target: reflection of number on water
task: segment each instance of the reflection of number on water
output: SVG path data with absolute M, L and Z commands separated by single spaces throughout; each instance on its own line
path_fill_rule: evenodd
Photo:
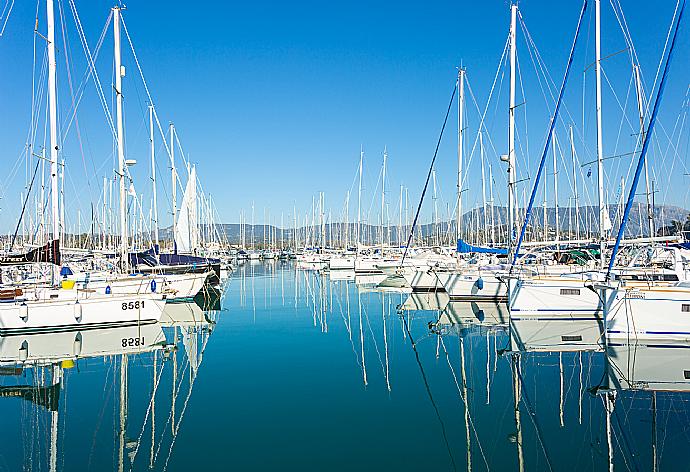
M 123 348 L 128 347 L 134 347 L 143 346 L 145 343 L 145 338 L 143 337 L 138 337 L 136 338 L 122 338 L 121 343 L 121 344 Z

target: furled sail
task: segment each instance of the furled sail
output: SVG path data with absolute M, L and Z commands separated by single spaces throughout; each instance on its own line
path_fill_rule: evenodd
M 195 167 L 192 167 L 185 190 L 175 230 L 175 240 L 178 252 L 188 253 L 192 252 L 198 245 L 199 236 L 198 233 L 197 210 L 196 177 L 196 172 Z

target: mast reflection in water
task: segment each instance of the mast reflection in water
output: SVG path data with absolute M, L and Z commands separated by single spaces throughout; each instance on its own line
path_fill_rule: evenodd
M 160 324 L 0 338 L 0 413 L 3 417 L 0 457 L 1 470 L 225 470 L 231 467 L 242 470 L 345 470 L 358 469 L 435 470 L 653 470 L 677 468 L 687 444 L 690 345 L 679 343 L 664 345 L 603 345 L 601 327 L 558 321 L 512 324 L 505 305 L 450 301 L 444 293 L 409 294 L 395 288 L 377 289 L 377 281 L 348 274 L 301 270 L 286 261 L 241 263 L 221 293 L 208 293 L 201 304 L 169 304 Z

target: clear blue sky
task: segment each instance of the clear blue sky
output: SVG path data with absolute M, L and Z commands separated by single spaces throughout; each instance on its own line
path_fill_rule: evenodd
M 237 222 L 240 209 L 249 217 L 253 200 L 258 224 L 263 221 L 264 208 L 270 209 L 272 222 L 278 223 L 281 211 L 289 222 L 294 201 L 302 218 L 318 191 L 326 192 L 326 205 L 338 216 L 355 177 L 361 144 L 366 151 L 364 208 L 371 221 L 378 221 L 378 200 L 371 204 L 385 145 L 389 151 L 388 187 L 389 215 L 396 222 L 400 184 L 409 188 L 410 200 L 416 204 L 432 154 L 459 64 L 466 66 L 471 89 L 483 109 L 508 34 L 509 3 L 504 0 L 473 2 L 217 2 L 197 4 L 173 0 L 168 2 L 130 2 L 123 14 L 163 124 L 174 121 L 189 160 L 196 165 L 205 192 L 212 194 L 223 222 Z M 35 2 L 15 2 L 0 44 L 0 163 L 12 169 L 25 145 L 31 110 Z M 77 113 L 81 141 L 74 124 L 65 138 L 67 220 L 74 226 L 78 207 L 86 221 L 92 202 L 98 206 L 103 176 L 113 176 L 113 144 L 92 82 L 88 83 Z M 565 104 L 570 114 L 559 126 L 558 137 L 564 141 L 563 171 L 559 181 L 561 206 L 571 197 L 565 123 L 575 122 L 580 163 L 594 158 L 594 76 L 590 65 L 594 55 L 593 0 L 586 18 Z M 581 3 L 523 0 L 519 5 L 526 25 L 556 84 L 560 84 Z M 636 121 L 629 55 L 624 51 L 604 63 L 605 155 L 622 154 L 633 150 Z M 528 178 L 539 157 L 553 100 L 545 102 L 522 29 L 518 30 L 518 43 L 522 82 L 517 100 L 526 102 L 518 117 L 520 175 Z M 624 13 L 642 65 L 649 95 L 675 2 L 624 1 Z M 127 155 L 140 161 L 133 171 L 138 189 L 149 207 L 147 102 L 131 53 L 125 49 L 123 62 L 128 69 L 124 84 Z M 486 119 L 489 130 L 486 159 L 494 168 L 496 204 L 505 203 L 505 176 L 496 154 L 506 153 L 507 117 L 507 77 L 502 77 Z M 683 169 L 688 139 L 681 139 L 675 161 L 664 137 L 655 151 L 655 172 L 663 190 L 656 200 L 688 207 L 687 178 Z M 63 126 L 70 107 L 70 92 L 63 51 L 69 51 L 73 89 L 80 84 L 86 65 L 68 1 L 62 0 L 67 47 L 63 44 L 61 21 L 58 25 L 60 113 Z M 456 113 L 452 112 L 438 161 L 439 212 L 445 217 L 447 204 L 454 205 L 456 158 Z M 664 127 L 672 134 L 685 92 L 690 27 L 684 27 L 662 116 Z M 19 195 L 26 182 L 26 163 L 21 159 L 17 174 L 1 177 L 0 226 L 3 231 L 14 226 L 20 208 Z M 108 1 L 75 1 L 90 45 L 93 49 L 113 5 Z M 602 2 L 603 29 L 602 56 L 624 50 L 626 46 L 609 1 Z M 106 96 L 112 108 L 112 32 L 108 29 L 97 64 Z M 482 202 L 478 150 L 467 169 L 465 210 Z M 169 180 L 165 154 L 158 146 L 161 222 L 169 225 Z M 607 160 L 609 202 L 616 202 L 620 177 L 626 175 L 630 159 Z M 480 118 L 469 97 L 467 104 L 466 156 L 470 154 Z M 594 202 L 595 175 L 581 184 L 582 203 Z M 45 33 L 44 3 L 39 6 L 39 31 Z M 45 47 L 37 37 L 39 64 Z M 357 200 L 353 194 L 350 215 L 354 215 Z M 42 120 L 37 144 L 43 141 Z M 0 0 L 0 11 L 10 1 Z M 528 180 L 520 191 L 530 191 Z

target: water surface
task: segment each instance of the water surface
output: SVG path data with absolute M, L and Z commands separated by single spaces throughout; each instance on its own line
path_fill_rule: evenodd
M 172 318 L 163 325 L 0 339 L 1 390 L 0 470 L 284 470 L 603 470 L 610 466 L 622 470 L 677 469 L 690 442 L 685 372 L 690 373 L 689 351 L 683 347 L 611 347 L 607 353 L 555 345 L 539 352 L 522 352 L 513 340 L 504 307 L 481 304 L 450 304 L 440 296 L 413 297 L 394 291 L 378 291 L 365 280 L 296 269 L 293 264 L 276 262 L 243 264 L 232 275 L 221 299 L 222 309 L 203 312 L 196 306 L 181 305 L 170 308 Z M 538 325 L 539 335 L 550 328 Z

